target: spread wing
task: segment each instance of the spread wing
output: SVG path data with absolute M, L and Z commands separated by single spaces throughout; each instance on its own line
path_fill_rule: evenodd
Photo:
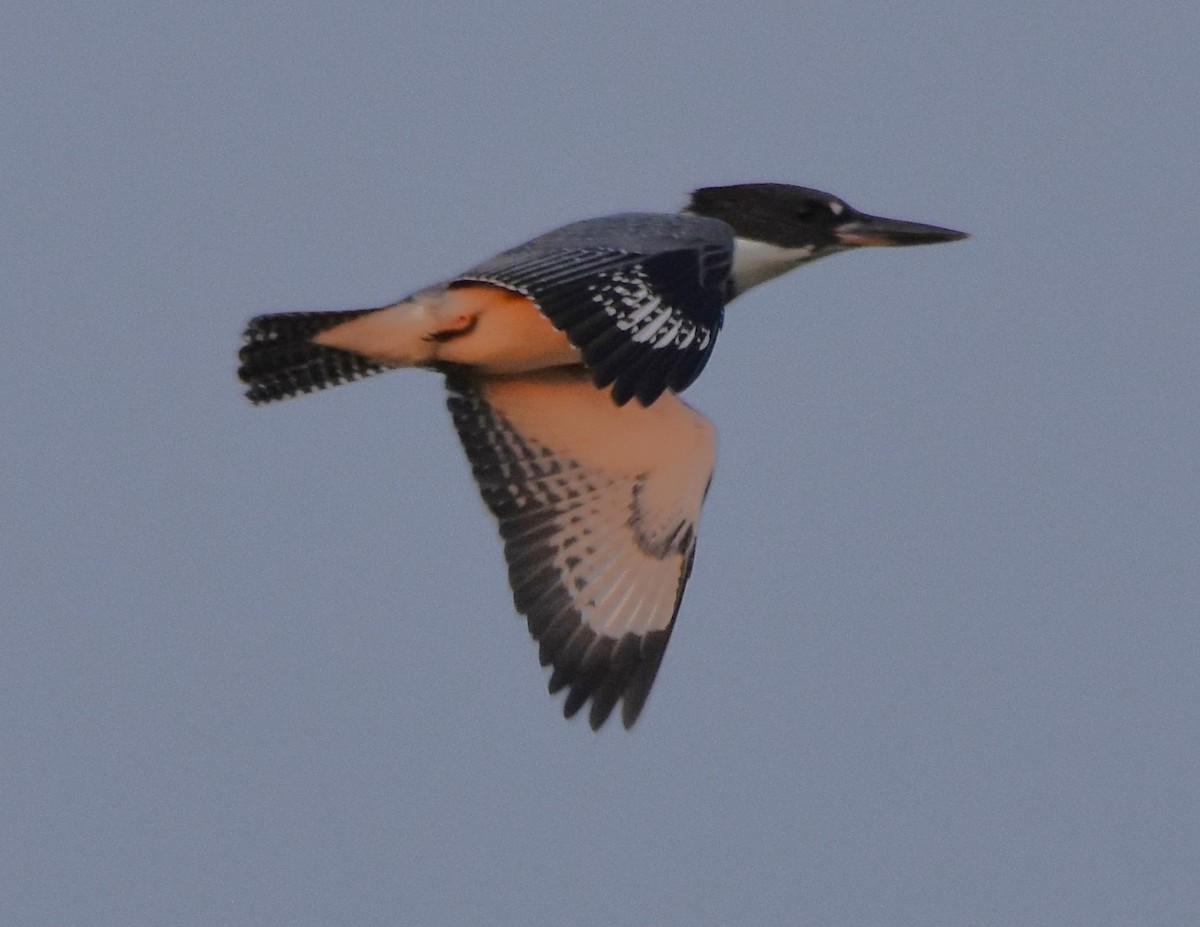
M 499 523 L 515 604 L 540 646 L 541 665 L 553 665 L 549 692 L 569 689 L 563 712 L 569 718 L 591 699 L 590 726 L 598 730 L 621 699 L 623 724 L 630 728 L 642 709 L 662 659 L 692 565 L 698 518 L 715 459 L 715 435 L 711 423 L 669 392 L 650 407 L 613 404 L 606 391 L 596 389 L 584 370 L 575 366 L 506 377 L 478 378 L 464 371 L 447 374 L 448 405 L 484 501 Z
M 487 282 L 514 290 L 532 299 L 542 312 L 580 351 L 597 387 L 612 387 L 612 398 L 621 406 L 634 397 L 647 406 L 668 390 L 682 391 L 700 374 L 712 351 L 729 294 L 728 276 L 732 258 L 731 243 L 693 241 L 645 253 L 605 247 L 528 246 L 502 254 L 458 278 L 459 283 Z

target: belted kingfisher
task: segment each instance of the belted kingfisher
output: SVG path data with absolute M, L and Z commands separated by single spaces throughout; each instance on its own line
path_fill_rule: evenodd
M 251 403 L 260 404 L 366 377 L 396 367 L 426 367 L 444 373 L 451 416 L 485 504 L 499 523 L 516 610 L 525 616 L 543 666 L 552 665 L 549 692 L 568 689 L 563 712 L 569 719 L 590 699 L 589 726 L 598 730 L 621 699 L 624 727 L 635 724 L 653 684 L 692 568 L 698 520 L 715 462 L 715 430 L 709 421 L 679 398 L 708 362 L 729 300 L 803 263 L 856 247 L 918 245 L 963 239 L 962 231 L 865 215 L 831 194 L 792 185 L 758 183 L 697 189 L 680 214 L 631 213 L 580 221 L 547 233 L 388 306 L 364 310 L 280 313 L 255 317 L 245 331 L 239 374 Z

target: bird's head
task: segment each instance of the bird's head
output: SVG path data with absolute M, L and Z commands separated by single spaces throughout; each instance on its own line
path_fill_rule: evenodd
M 757 183 L 697 189 L 683 213 L 717 219 L 731 226 L 738 241 L 733 273 L 737 293 L 801 264 L 849 249 L 872 246 L 904 246 L 946 242 L 968 238 L 967 233 L 931 225 L 879 217 L 860 212 L 836 196 L 809 188 L 775 183 Z

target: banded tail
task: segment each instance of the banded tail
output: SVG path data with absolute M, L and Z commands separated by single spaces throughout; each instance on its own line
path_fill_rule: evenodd
M 363 310 L 285 313 L 259 316 L 249 322 L 240 354 L 239 378 L 248 385 L 247 397 L 257 405 L 367 377 L 397 367 L 449 368 L 468 367 L 482 375 L 515 373 L 581 363 L 581 354 L 526 296 L 493 285 L 473 283 L 431 288 L 388 306 Z
M 246 397 L 257 405 L 357 380 L 391 368 L 387 365 L 357 353 L 316 343 L 312 338 L 342 323 L 378 310 L 368 310 L 293 312 L 258 316 L 251 319 L 243 336 L 245 343 L 239 352 L 238 376 L 247 386 Z

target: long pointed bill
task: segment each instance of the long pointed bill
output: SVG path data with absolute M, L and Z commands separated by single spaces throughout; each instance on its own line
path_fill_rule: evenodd
M 966 233 L 926 224 L 863 215 L 859 215 L 835 228 L 835 235 L 841 244 L 848 247 L 879 246 L 905 246 L 940 243 L 964 239 L 970 236 Z

